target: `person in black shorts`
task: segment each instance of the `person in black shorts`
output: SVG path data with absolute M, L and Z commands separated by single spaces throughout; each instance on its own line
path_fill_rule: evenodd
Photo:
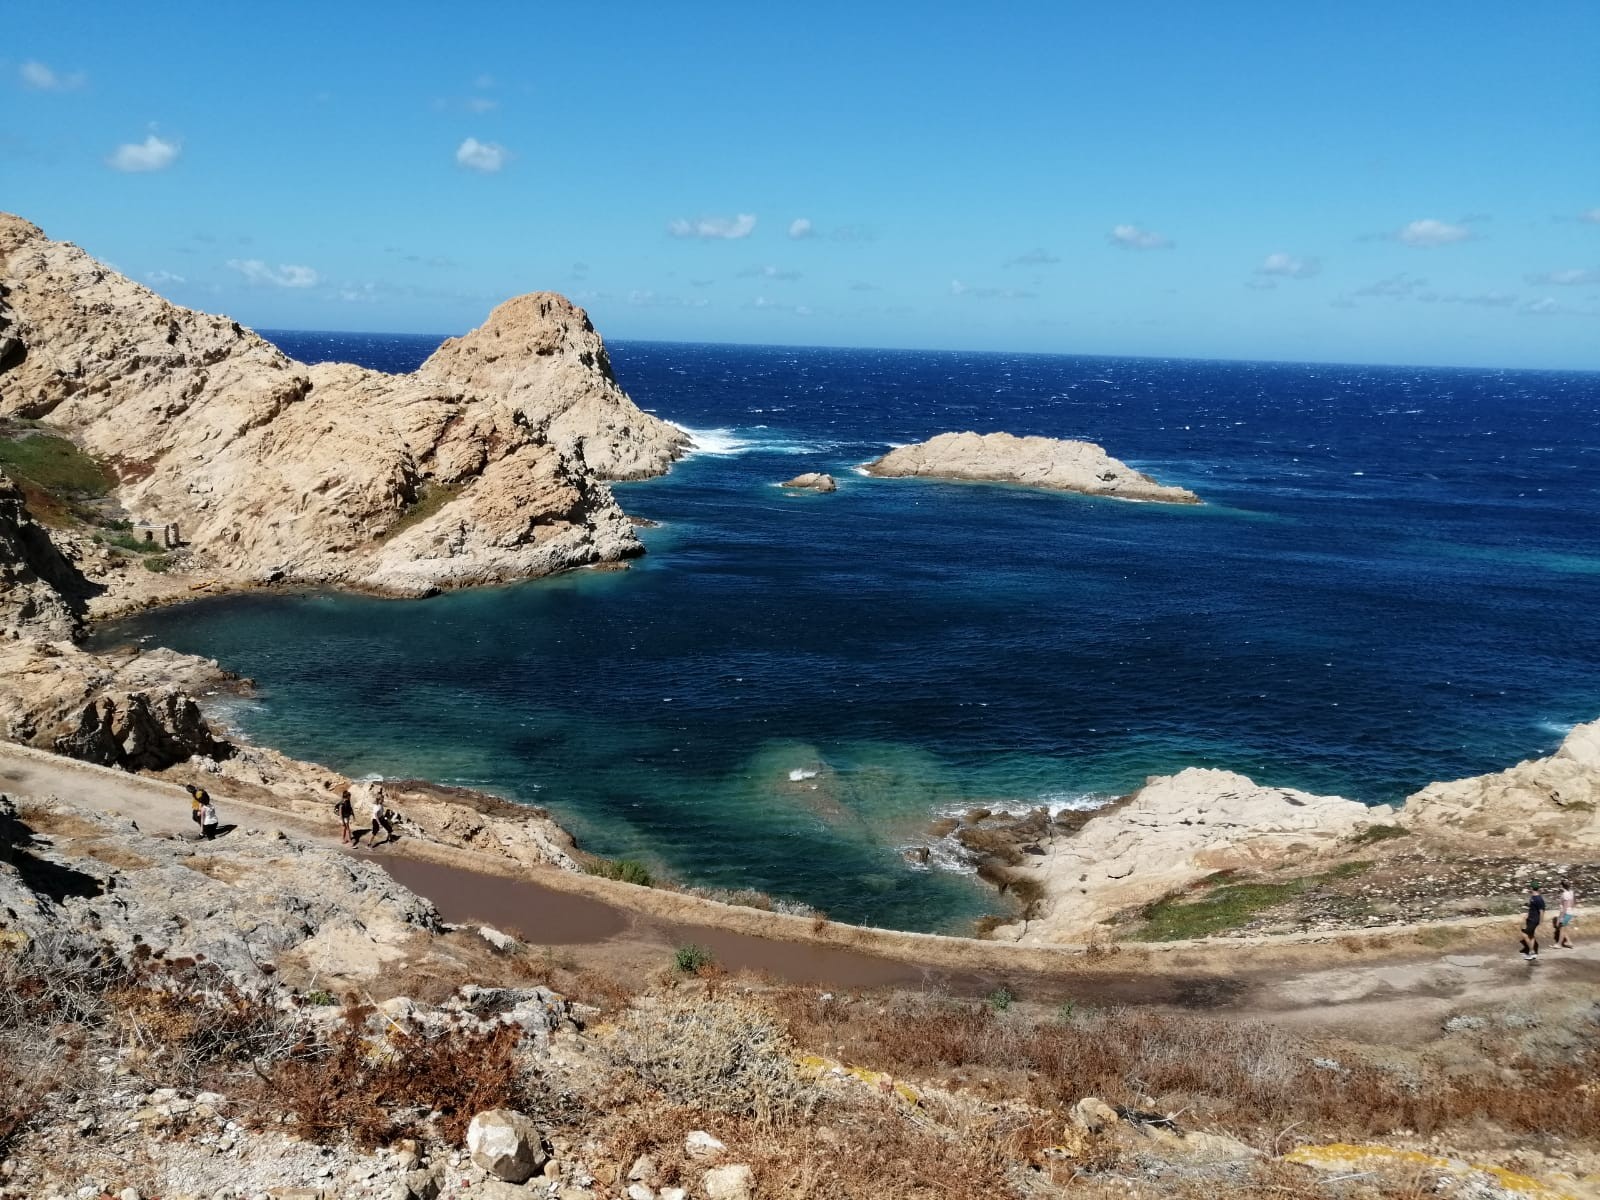
M 1538 935 L 1545 909 L 1545 902 L 1538 884 L 1530 885 L 1527 913 L 1521 936 L 1522 955 L 1528 962 L 1538 961 Z

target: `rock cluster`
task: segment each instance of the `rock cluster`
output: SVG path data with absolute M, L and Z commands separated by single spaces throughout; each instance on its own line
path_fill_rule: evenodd
M 116 500 L 140 523 L 179 527 L 186 572 L 230 586 L 289 581 L 355 586 L 405 595 L 544 574 L 639 553 L 640 544 L 602 480 L 660 473 L 688 444 L 685 433 L 639 410 L 615 383 L 603 343 L 582 311 L 554 293 L 536 293 L 503 303 L 478 330 L 448 342 L 412 376 L 389 375 L 344 364 L 303 365 L 229 319 L 180 308 L 18 217 L 0 214 L 0 285 L 11 311 L 6 335 L 27 345 L 0 373 L 0 415 L 39 419 L 116 468 Z
M 1342 798 L 1260 786 L 1240 774 L 1192 767 L 1172 776 L 1154 778 L 1133 795 L 1092 815 L 1074 832 L 1059 836 L 1046 829 L 1048 841 L 1010 870 L 1010 878 L 1032 880 L 1044 894 L 1037 912 L 1025 922 L 996 929 L 996 935 L 1033 943 L 1073 940 L 1092 936 L 1105 919 L 1125 909 L 1153 901 L 1215 872 L 1314 855 L 1372 823 L 1389 819 L 1392 810 L 1384 806 L 1371 807 Z
M 1109 455 L 1102 447 L 1089 442 L 1038 437 L 1020 437 L 1007 433 L 981 434 L 968 432 L 941 434 L 925 442 L 898 447 L 863 467 L 868 474 L 889 477 L 920 477 L 970 481 L 999 482 L 1124 499 L 1186 504 L 1200 504 L 1200 498 L 1186 488 L 1164 485 Z
M 1568 845 L 1591 850 L 1600 844 L 1600 720 L 1575 726 L 1552 755 L 1522 762 L 1503 771 L 1446 782 L 1433 782 L 1407 798 L 1397 819 L 1401 824 L 1419 831 L 1473 837 L 1511 838 L 1514 845 L 1531 838 L 1540 846 Z

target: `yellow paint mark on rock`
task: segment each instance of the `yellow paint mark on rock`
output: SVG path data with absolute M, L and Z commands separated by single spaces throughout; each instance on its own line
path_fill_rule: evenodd
M 1446 1171 L 1456 1174 L 1477 1173 L 1488 1177 L 1504 1190 L 1531 1200 L 1578 1200 L 1573 1194 L 1534 1178 L 1491 1165 L 1475 1164 L 1392 1147 L 1335 1143 L 1317 1146 L 1303 1146 L 1285 1156 L 1285 1160 L 1324 1171 L 1371 1170 L 1389 1166 L 1415 1169 L 1424 1168 Z

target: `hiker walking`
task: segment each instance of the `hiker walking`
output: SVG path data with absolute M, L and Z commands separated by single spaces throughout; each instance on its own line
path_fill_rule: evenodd
M 191 800 L 191 819 L 203 834 L 202 810 L 203 806 L 210 803 L 209 795 L 204 789 L 192 784 L 186 784 L 184 789 L 189 793 Z
M 385 794 L 381 785 L 374 783 L 371 787 L 371 834 L 369 838 L 369 847 L 379 845 L 377 839 L 380 827 L 384 833 L 386 842 L 395 840 L 391 817 L 385 806 Z
M 1542 923 L 1546 905 L 1538 884 L 1530 885 L 1527 913 L 1521 936 L 1522 956 L 1528 961 L 1533 962 L 1538 960 L 1538 934 Z
M 352 844 L 353 840 L 351 826 L 354 814 L 354 807 L 350 790 L 347 786 L 342 791 L 339 799 L 334 806 L 336 814 L 341 822 L 341 844 Z
M 1552 916 L 1552 927 L 1551 934 L 1557 945 L 1563 948 L 1572 948 L 1570 937 L 1570 929 L 1575 917 L 1575 899 L 1570 879 L 1564 878 L 1561 881 L 1561 891 L 1559 897 L 1559 911 Z
M 218 817 L 214 806 L 208 795 L 199 809 L 199 818 L 203 838 L 208 841 L 214 839 L 218 830 Z

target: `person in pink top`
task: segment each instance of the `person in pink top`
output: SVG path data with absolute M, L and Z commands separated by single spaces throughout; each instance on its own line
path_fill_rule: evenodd
M 1562 878 L 1558 911 L 1552 915 L 1552 937 L 1556 939 L 1557 945 L 1564 948 L 1572 948 L 1570 937 L 1571 926 L 1575 918 L 1575 899 L 1570 879 Z

